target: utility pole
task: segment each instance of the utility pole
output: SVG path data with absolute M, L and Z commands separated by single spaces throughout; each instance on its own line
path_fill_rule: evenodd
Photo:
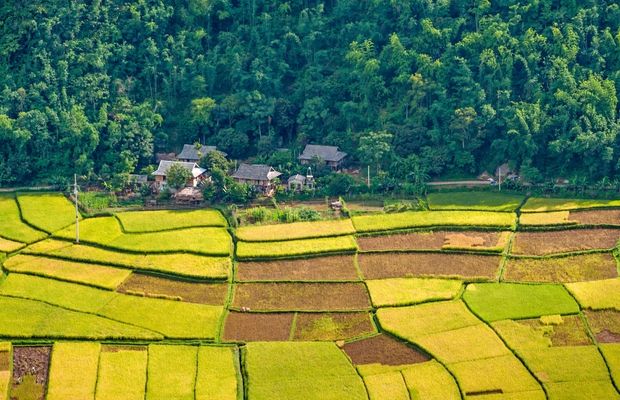
M 368 165 L 367 168 L 367 185 L 369 189 L 371 185 L 370 182 L 370 165 Z
M 498 178 L 499 184 L 498 182 L 499 187 L 499 191 L 501 191 L 502 172 L 502 170 L 501 165 L 498 170 Z
M 75 243 L 79 245 L 79 218 L 78 197 L 77 175 L 78 174 L 74 174 L 74 188 L 73 193 L 75 202 L 75 206 L 76 228 L 76 239 Z

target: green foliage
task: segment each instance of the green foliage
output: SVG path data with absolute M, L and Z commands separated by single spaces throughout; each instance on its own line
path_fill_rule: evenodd
M 79 194 L 79 202 L 82 207 L 89 212 L 95 212 L 103 210 L 117 205 L 117 200 L 116 196 L 112 193 L 99 192 L 91 191 L 87 191 Z
M 170 168 L 167 173 L 166 178 L 166 182 L 168 186 L 174 189 L 179 189 L 187 185 L 188 180 L 192 178 L 191 172 L 182 166 L 178 164 L 173 164 Z

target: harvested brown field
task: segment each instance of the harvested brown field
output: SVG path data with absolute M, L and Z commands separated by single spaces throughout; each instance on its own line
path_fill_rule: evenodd
M 252 311 L 345 311 L 364 310 L 370 308 L 370 300 L 365 285 L 361 283 L 242 283 L 236 285 L 234 294 L 233 307 L 241 309 L 246 308 Z
M 499 268 L 501 257 L 497 256 L 462 254 L 434 253 L 381 253 L 379 254 L 360 254 L 358 260 L 361 270 L 366 279 L 377 279 L 407 277 L 456 277 L 466 279 L 494 279 Z
M 12 384 L 11 393 L 21 392 L 21 385 L 27 385 L 25 389 L 29 394 L 33 400 L 44 400 L 49 374 L 49 368 L 51 351 L 51 347 L 47 346 L 41 346 L 21 347 L 17 346 L 13 348 L 13 365 Z
M 587 254 L 564 257 L 548 258 L 510 258 L 507 263 L 503 279 L 506 281 L 525 282 L 548 282 L 563 283 L 584 281 L 599 280 L 617 277 L 617 264 L 615 259 L 611 253 L 598 253 L 596 254 Z
M 613 310 L 604 310 L 596 311 L 586 310 L 584 311 L 590 327 L 598 342 L 605 343 L 620 343 L 620 312 Z
M 216 305 L 221 305 L 225 302 L 228 288 L 226 283 L 198 283 L 167 279 L 153 276 L 133 273 L 117 290 L 122 293 L 141 295 L 145 296 L 180 300 L 185 302 Z
M 223 340 L 230 341 L 285 341 L 289 339 L 294 316 L 294 313 L 260 313 L 230 312 L 226 319 L 222 335 Z
M 370 318 L 370 314 L 366 312 L 358 312 L 354 313 L 297 313 L 296 325 L 293 339 L 305 341 L 322 340 L 343 340 L 361 336 L 365 334 L 369 334 L 375 331 Z
M 447 249 L 498 250 L 504 247 L 510 234 L 509 232 L 504 232 L 437 231 L 433 232 L 417 232 L 402 234 L 358 237 L 358 243 L 362 251 L 410 250 L 434 250 Z
M 519 232 L 516 234 L 512 250 L 513 254 L 536 255 L 541 255 L 598 249 L 610 249 L 616 246 L 618 239 L 620 239 L 620 230 L 608 229 L 576 229 L 572 230 L 568 230 L 541 232 Z
M 386 365 L 404 365 L 424 362 L 430 359 L 427 355 L 394 338 L 382 334 L 373 337 L 345 344 L 342 348 L 351 359 L 354 364 L 374 364 L 376 363 Z
M 591 225 L 620 225 L 620 209 L 610 209 L 608 210 L 599 210 L 577 211 L 571 211 L 569 215 L 569 219 L 576 222 L 580 224 Z
M 242 262 L 238 264 L 236 279 L 242 281 L 324 281 L 359 280 L 355 266 L 353 256 L 348 255 L 346 256 L 334 256 L 285 260 L 257 262 Z
M 568 316 L 555 316 L 550 318 L 554 322 L 547 321 L 543 318 L 523 320 L 517 322 L 533 328 L 543 330 L 544 336 L 550 339 L 552 346 L 572 346 L 591 345 L 592 343 L 587 333 L 586 328 L 581 318 L 577 315 L 572 315 Z

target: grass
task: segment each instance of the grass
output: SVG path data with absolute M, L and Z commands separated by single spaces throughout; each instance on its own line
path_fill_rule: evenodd
M 43 338 L 48 340 L 52 338 L 81 339 L 98 340 L 121 339 L 159 340 L 164 337 L 159 334 L 145 329 L 99 317 L 94 315 L 71 311 L 36 301 L 0 296 L 0 309 L 4 310 L 0 314 L 0 336 L 5 337 L 29 339 L 34 338 Z
M 530 282 L 553 282 L 557 283 L 570 282 L 589 281 L 609 278 L 617 276 L 617 264 L 612 254 L 606 253 L 594 253 L 588 254 L 564 257 L 546 258 L 512 258 L 508 259 L 503 277 L 505 281 Z
M 23 243 L 14 241 L 6 239 L 0 237 L 0 252 L 9 253 L 11 253 L 16 251 L 24 247 L 26 245 Z
M 27 248 L 24 252 L 36 254 L 49 255 L 70 260 L 114 265 L 138 270 L 151 271 L 202 279 L 226 279 L 232 269 L 230 257 L 208 257 L 185 253 L 151 254 L 144 255 L 120 252 L 81 244 L 79 245 L 70 244 L 64 241 L 50 239 L 35 244 Z
M 197 210 L 167 210 L 145 211 L 136 211 L 124 212 L 115 214 L 120 221 L 125 232 L 130 233 L 155 232 L 181 228 L 200 227 L 226 227 L 227 223 L 225 218 L 219 211 L 211 209 L 201 209 Z
M 213 399 L 226 400 L 237 400 L 238 394 L 237 370 L 235 359 L 237 356 L 237 349 L 230 347 L 202 346 L 198 348 L 198 363 L 195 390 L 195 400 L 209 400 Z
M 194 391 L 197 368 L 197 347 L 193 346 L 157 345 L 150 345 L 148 349 L 148 374 L 145 400 L 194 400 Z
M 552 212 L 530 213 L 521 213 L 519 220 L 519 224 L 525 226 L 537 226 L 560 225 L 576 225 L 577 223 L 569 219 L 570 215 L 569 211 L 554 211 Z
M 23 378 L 21 382 L 17 385 L 12 387 L 10 391 L 10 400 L 39 400 L 45 398 L 45 389 L 44 385 L 38 382 L 35 375 L 31 374 L 26 374 Z
M 466 393 L 487 392 L 500 390 L 504 393 L 527 392 L 531 399 L 545 399 L 545 395 L 541 387 L 534 378 L 512 353 L 503 356 L 486 359 L 482 359 L 451 364 L 448 367 L 454 374 L 460 385 L 462 391 Z
M 117 220 L 112 216 L 87 219 L 80 223 L 80 241 L 104 246 L 116 249 L 134 252 L 151 253 L 180 252 L 191 252 L 205 255 L 228 256 L 232 248 L 230 236 L 225 228 L 192 228 L 160 232 L 132 234 L 124 234 Z M 71 226 L 56 233 L 54 236 L 68 240 L 75 240 L 75 227 Z
M 366 281 L 373 305 L 376 307 L 391 306 L 399 306 L 437 300 L 447 300 L 456 297 L 463 285 L 461 281 L 454 280 L 438 279 L 400 278 L 392 278 L 394 279 L 370 280 Z
M 496 212 L 474 211 L 412 211 L 408 212 L 391 214 L 378 214 L 355 216 L 352 218 L 354 226 L 358 232 L 370 232 L 394 230 L 414 228 L 455 226 L 512 228 L 516 222 L 516 216 L 514 213 Z
M 567 283 L 566 287 L 583 307 L 595 310 L 606 309 L 614 309 L 620 311 L 620 278 L 601 280 L 597 281 L 587 282 Z
M 38 193 L 36 194 L 18 194 L 17 198 L 21 211 L 23 219 L 28 223 L 45 232 L 51 233 L 61 229 L 75 222 L 75 208 L 65 196 L 59 193 Z
M 543 284 L 539 285 L 500 283 L 478 283 L 468 285 L 463 297 L 465 301 L 472 310 L 483 319 L 489 322 L 507 319 L 532 318 L 545 315 L 566 314 L 571 314 L 579 312 L 579 306 L 565 289 L 560 285 Z
M 411 366 L 403 370 L 402 373 L 409 391 L 411 399 L 446 400 L 460 400 L 461 398 L 458 387 L 454 379 L 442 365 L 435 360 Z
M 277 242 L 237 242 L 237 257 L 241 259 L 270 258 L 301 256 L 315 254 L 341 252 L 352 252 L 357 250 L 357 244 L 353 236 L 341 236 L 337 237 L 308 239 L 293 240 Z
M 364 382 L 371 400 L 409 400 L 409 393 L 403 377 L 399 371 L 392 371 L 379 374 L 371 375 L 363 377 Z
M 384 308 L 377 310 L 377 316 L 381 325 L 384 329 L 397 335 L 405 339 L 414 341 L 416 338 L 435 333 L 457 329 L 469 326 L 477 325 L 481 323 L 465 306 L 461 301 L 445 301 L 398 308 Z
M 95 394 L 100 347 L 100 343 L 84 342 L 76 343 L 55 343 L 52 352 L 47 393 L 47 400 L 64 400 L 68 399 L 81 400 L 93 399 Z
M 608 366 L 610 370 L 611 376 L 616 385 L 620 385 L 620 343 L 614 343 L 612 344 L 600 344 L 599 346 Z
M 78 283 L 82 283 L 106 289 L 114 290 L 126 279 L 131 275 L 131 270 L 111 267 L 93 264 L 88 264 L 70 261 L 27 255 L 18 255 L 7 260 L 4 264 L 5 269 L 11 272 L 20 273 L 24 273 L 63 280 Z
M 21 219 L 19 209 L 15 200 L 13 197 L 5 195 L 0 195 L 0 236 L 11 240 L 26 243 L 31 243 L 41 239 L 47 236 L 44 232 L 35 229 L 24 223 Z
M 286 224 L 264 225 L 240 227 L 236 231 L 236 236 L 242 241 L 275 241 L 299 239 L 325 237 L 348 235 L 355 234 L 355 229 L 350 219 L 342 219 L 342 220 L 307 222 L 299 222 Z
M 214 338 L 216 333 L 219 318 L 223 310 L 221 306 L 212 306 L 167 300 L 125 295 L 75 284 L 57 281 L 26 275 L 10 274 L 0 287 L 0 295 L 5 295 L 46 302 L 55 305 L 77 311 L 92 313 L 118 321 L 142 327 L 173 338 Z
M 362 380 L 344 354 L 334 343 L 314 342 L 299 342 L 295 343 L 277 342 L 251 342 L 246 345 L 246 370 L 249 378 L 247 382 L 248 398 L 254 400 L 260 400 L 267 399 L 272 400 L 302 398 L 306 400 L 357 400 L 368 399 Z
M 536 198 L 529 198 L 521 209 L 522 212 L 538 212 L 555 211 L 592 208 L 611 207 L 620 207 L 620 200 L 579 199 L 547 198 Z
M 495 211 L 515 211 L 524 200 L 524 196 L 494 192 L 437 192 L 426 195 L 430 210 L 472 210 Z
M 146 383 L 148 354 L 146 350 L 124 349 L 117 347 L 112 351 L 106 351 L 105 346 L 101 352 L 99 362 L 98 375 L 95 400 L 115 400 L 119 399 L 130 400 L 143 400 Z

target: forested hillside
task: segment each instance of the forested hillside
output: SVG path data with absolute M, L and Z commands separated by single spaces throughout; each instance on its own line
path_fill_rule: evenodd
M 107 176 L 132 172 L 153 161 L 153 152 L 178 150 L 181 144 L 202 140 L 218 146 L 233 158 L 267 154 L 277 147 L 295 147 L 307 142 L 337 145 L 364 164 L 380 163 L 396 179 L 411 179 L 411 171 L 425 171 L 432 176 L 447 173 L 476 173 L 511 160 L 529 180 L 558 175 L 593 179 L 620 177 L 620 125 L 617 99 L 620 88 L 620 6 L 616 0 L 567 0 L 326 0 L 8 0 L 0 5 L 0 185 L 78 173 Z

